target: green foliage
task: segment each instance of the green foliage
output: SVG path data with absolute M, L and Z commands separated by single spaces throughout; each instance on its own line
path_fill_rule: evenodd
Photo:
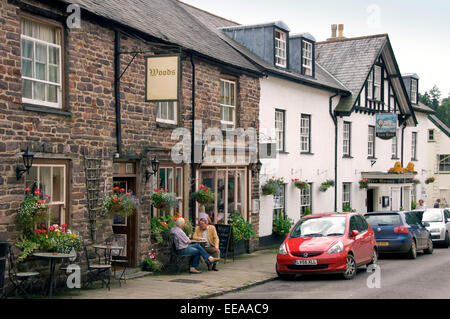
M 356 212 L 356 210 L 351 208 L 352 207 L 348 204 L 345 204 L 343 207 L 343 212 Z
M 294 184 L 296 188 L 303 190 L 309 188 L 309 184 L 305 181 L 302 181 L 298 179 L 292 179 L 292 181 Z
M 334 187 L 335 185 L 334 180 L 326 180 L 326 181 L 322 183 L 319 189 L 321 192 L 325 192 L 329 189 L 327 188 Z
M 169 235 L 171 228 L 176 227 L 176 220 L 179 218 L 183 218 L 178 212 L 174 216 L 170 215 L 163 215 L 165 216 L 151 218 L 151 235 L 155 240 L 154 244 L 160 243 L 164 240 L 163 235 Z M 183 229 L 187 236 L 193 235 L 194 228 L 192 224 L 188 219 L 184 218 L 185 222 Z
M 153 248 L 149 253 L 144 260 L 142 264 L 142 270 L 147 271 L 153 272 L 157 272 L 161 271 L 163 267 L 162 263 L 158 260 L 157 259 L 157 254 L 156 252 Z
M 34 194 L 29 194 L 30 189 L 26 187 L 26 198 L 22 203 L 17 213 L 17 221 L 25 236 L 27 236 L 33 233 L 34 228 L 41 223 L 45 221 L 48 217 L 48 210 L 49 206 L 47 202 L 51 201 L 49 196 L 44 195 L 39 189 L 34 190 Z
M 284 184 L 283 178 L 277 178 L 273 177 L 267 181 L 262 187 L 262 192 L 264 196 L 272 195 L 276 196 L 280 194 L 281 193 L 281 189 Z
M 288 217 L 289 216 L 284 216 L 284 214 L 280 214 L 280 216 L 279 216 L 273 220 L 273 233 L 280 235 L 286 235 L 290 230 L 293 225 L 293 220 Z
M 123 188 L 119 190 L 119 187 L 115 187 L 113 190 L 113 194 L 109 196 L 105 196 L 103 200 L 102 207 L 102 212 L 103 216 L 107 216 L 111 217 L 118 216 L 125 218 L 133 214 L 137 205 L 137 198 L 130 193 L 127 193 Z
M 193 193 L 193 197 L 199 204 L 204 205 L 208 205 L 214 203 L 215 199 L 215 195 L 205 186 L 201 184 L 199 190 Z
M 27 238 L 23 236 L 21 236 L 18 242 L 14 244 L 21 250 L 20 256 L 19 254 L 16 259 L 16 263 L 20 263 L 22 262 L 28 257 L 40 248 L 40 243 Z
M 306 207 L 305 211 L 302 216 L 312 215 L 310 214 L 312 213 L 310 208 L 308 207 Z
M 154 193 L 152 194 L 150 199 L 152 204 L 155 208 L 160 209 L 167 212 L 168 211 L 172 208 L 176 206 L 177 202 L 175 193 L 171 193 L 166 189 L 161 188 L 160 190 L 156 189 L 154 189 Z
M 233 230 L 233 236 L 234 242 L 238 242 L 242 240 L 248 240 L 257 236 L 250 222 L 245 221 L 241 214 L 237 211 L 236 211 L 231 214 L 231 222 Z
M 414 201 L 412 201 L 411 204 L 411 208 L 412 210 L 416 209 L 417 205 L 418 204 Z
M 419 101 L 435 110 L 435 115 L 443 122 L 450 127 L 450 96 L 441 100 L 442 94 L 438 87 L 434 84 L 433 88 L 423 94 L 423 95 L 419 93 Z

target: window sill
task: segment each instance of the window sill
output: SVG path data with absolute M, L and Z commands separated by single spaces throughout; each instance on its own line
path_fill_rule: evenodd
M 343 155 L 343 158 L 346 159 L 352 159 L 354 158 L 350 155 Z
M 278 151 L 279 154 L 284 154 L 288 155 L 289 153 L 290 152 L 282 151 Z
M 367 159 L 370 160 L 377 160 L 377 158 L 372 156 L 368 156 Z
M 308 152 L 301 152 L 300 155 L 314 155 L 314 153 Z
M 158 128 L 169 129 L 174 129 L 178 127 L 176 124 L 167 123 L 161 122 L 156 121 L 156 125 Z
M 397 157 L 391 157 L 391 160 L 401 160 Z
M 26 111 L 30 111 L 42 113 L 58 115 L 66 116 L 71 117 L 72 113 L 68 111 L 65 111 L 61 109 L 58 109 L 45 106 L 33 105 L 27 104 L 23 104 L 23 109 Z
M 436 140 L 429 140 L 426 142 L 431 143 L 436 143 Z
M 417 159 L 411 159 L 411 161 L 416 162 L 419 160 Z

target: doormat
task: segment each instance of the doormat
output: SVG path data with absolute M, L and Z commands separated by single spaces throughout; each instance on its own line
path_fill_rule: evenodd
M 183 279 L 175 279 L 168 282 L 170 282 L 188 283 L 192 283 L 192 284 L 196 283 L 200 283 L 203 282 L 199 280 Z

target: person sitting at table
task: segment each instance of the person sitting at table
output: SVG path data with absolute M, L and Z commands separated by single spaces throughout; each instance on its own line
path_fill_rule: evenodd
M 190 269 L 190 273 L 202 273 L 198 269 L 200 259 L 200 255 L 204 259 L 206 264 L 209 265 L 214 262 L 216 262 L 221 258 L 216 258 L 209 255 L 202 246 L 198 243 L 192 243 L 188 236 L 184 232 L 182 229 L 185 223 L 185 219 L 181 217 L 176 220 L 176 227 L 173 227 L 170 232 L 173 238 L 178 255 L 189 256 L 193 256 L 191 265 Z
M 220 257 L 219 242 L 219 238 L 216 229 L 214 225 L 209 225 L 205 219 L 200 219 L 199 224 L 195 229 L 193 237 L 193 240 L 200 241 L 204 241 L 206 244 L 204 249 L 212 256 L 218 258 Z M 217 262 L 213 262 L 212 265 L 208 263 L 208 270 L 218 271 L 217 266 Z

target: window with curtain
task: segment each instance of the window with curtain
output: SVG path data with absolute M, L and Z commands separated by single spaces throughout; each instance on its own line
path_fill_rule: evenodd
M 28 19 L 21 19 L 21 50 L 22 72 L 22 102 L 57 108 L 62 108 L 62 72 L 61 68 L 62 60 L 61 54 L 62 50 L 61 28 Z

